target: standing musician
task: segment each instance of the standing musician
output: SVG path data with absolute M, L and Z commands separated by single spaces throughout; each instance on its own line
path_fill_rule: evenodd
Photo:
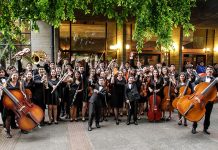
M 5 83 L 7 84 L 2 86 L 6 86 L 6 87 L 9 91 L 12 90 L 19 90 L 23 92 L 21 93 L 24 93 L 21 88 L 21 85 L 18 79 L 19 77 L 17 72 L 13 72 L 11 75 L 11 79 L 10 77 L 9 82 Z M 7 138 L 12 138 L 12 136 L 10 130 L 11 123 L 12 119 L 12 117 L 14 114 L 15 113 L 11 110 L 4 107 L 4 108 L 3 112 L 4 110 L 5 119 L 6 135 Z M 26 133 L 25 131 L 21 130 L 21 132 Z M 26 97 L 26 95 L 23 96 Z
M 125 96 L 126 102 L 129 106 L 128 114 L 127 119 L 126 125 L 130 125 L 131 116 L 133 115 L 134 124 L 137 125 L 138 125 L 137 119 L 138 105 L 138 101 L 140 98 L 140 96 L 138 92 L 136 83 L 134 83 L 134 78 L 133 76 L 129 76 L 128 82 L 129 83 L 125 85 Z
M 87 110 L 88 98 L 88 80 L 89 72 L 88 59 L 86 59 L 85 63 L 85 67 L 81 66 L 79 67 L 79 71 L 81 74 L 82 84 L 83 88 L 83 92 L 82 105 L 82 121 L 85 121 L 85 115 Z
M 178 96 L 179 93 L 179 89 L 183 86 L 186 86 L 187 83 L 185 73 L 183 72 L 181 72 L 179 76 L 179 77 L 176 88 L 175 87 L 175 92 Z M 182 119 L 181 121 L 182 116 L 178 111 L 178 115 L 179 119 L 178 125 L 182 125 Z M 184 126 L 187 126 L 187 120 L 188 119 L 184 118 Z
M 99 121 L 100 123 L 100 116 L 101 112 L 102 102 L 105 101 L 106 96 L 107 92 L 106 88 L 105 87 L 105 81 L 103 77 L 99 77 L 98 82 L 98 84 L 96 84 L 91 97 L 89 100 L 89 116 L 88 127 L 88 131 L 91 131 L 92 129 L 92 125 L 94 117 L 95 117 L 96 127 L 99 128 L 100 128 Z
M 82 82 L 81 75 L 79 71 L 75 71 L 74 76 L 74 78 L 70 80 L 72 80 L 72 82 L 69 86 L 69 97 L 70 113 L 71 117 L 70 121 L 72 122 L 74 121 L 78 121 L 77 118 L 77 110 L 79 106 L 82 101 L 83 97 L 83 87 Z
M 5 84 L 7 80 L 6 74 L 6 70 L 5 72 L 4 68 L 0 67 L 0 82 L 1 84 Z M 3 95 L 1 90 L 0 95 L 0 111 L 3 123 L 3 127 L 5 127 L 5 118 L 3 116 L 3 109 L 4 107 L 2 102 L 3 98 Z
M 43 66 L 39 66 L 38 69 L 39 74 L 35 75 L 34 78 L 34 86 L 32 92 L 32 102 L 40 107 L 44 112 L 45 114 L 46 105 L 47 95 L 46 91 L 47 85 L 47 76 L 45 70 Z M 42 126 L 46 125 L 44 124 L 44 119 L 44 117 L 42 121 L 40 124 Z
M 170 98 L 169 96 L 170 100 L 169 105 L 167 109 L 165 108 L 164 107 L 166 106 L 163 106 L 163 102 L 162 104 L 163 118 L 163 119 L 167 120 L 171 120 L 171 114 L 173 110 L 172 104 L 173 94 L 174 93 L 173 86 L 173 85 L 177 84 L 174 82 L 176 82 L 174 78 L 175 77 L 170 75 L 167 67 L 165 66 L 163 66 L 161 72 L 164 83 L 163 85 L 164 89 L 163 92 L 163 96 L 161 97 L 166 96 L 168 97 L 168 94 L 170 94 Z M 169 111 L 169 115 L 168 118 L 165 119 L 165 111 Z M 168 86 L 168 92 L 167 90 L 165 91 L 165 88 L 167 88 L 166 86 Z M 171 81 L 171 87 L 169 86 L 170 84 Z M 164 93 L 164 91 L 167 92 L 168 93 Z M 167 98 L 166 100 L 168 101 Z
M 60 103 L 61 99 L 60 90 L 61 90 L 59 84 L 58 87 L 53 91 L 55 92 L 51 93 L 59 81 L 59 78 L 58 80 L 56 70 L 52 69 L 51 72 L 51 76 L 49 80 L 48 81 L 48 88 L 49 86 L 48 94 L 48 112 L 49 120 L 48 125 L 51 125 L 52 123 L 52 119 L 56 125 L 57 123 L 58 125 L 58 118 L 57 107 Z
M 125 92 L 124 94 L 126 81 L 125 78 L 123 76 L 122 72 L 119 71 L 116 77 L 115 77 L 113 73 L 112 76 L 111 80 L 112 88 L 112 92 L 111 107 L 114 108 L 115 117 L 116 123 L 116 125 L 119 125 L 119 109 L 122 108 L 123 108 L 123 104 L 125 100 Z
M 212 101 L 208 101 L 208 102 L 205 107 L 206 109 L 204 123 L 204 127 L 203 132 L 206 134 L 210 134 L 210 131 L 209 133 L 208 129 L 210 125 L 210 117 L 213 107 L 214 102 Z M 213 67 L 211 66 L 207 66 L 206 69 L 206 76 L 204 77 L 202 77 L 195 81 L 195 84 L 197 84 L 201 82 L 206 82 L 210 83 L 216 78 L 214 77 L 213 76 Z M 198 132 L 196 130 L 197 126 L 197 122 L 194 122 L 193 124 L 192 133 L 195 134 Z M 218 89 L 217 83 L 216 86 Z
M 161 95 L 161 91 L 163 87 L 164 82 L 163 79 L 159 74 L 158 70 L 156 69 L 154 69 L 152 74 L 154 75 L 151 77 L 150 83 L 148 89 L 150 93 L 150 94 L 154 92 L 159 96 Z M 154 91 L 155 87 L 155 82 L 156 84 L 156 91 Z

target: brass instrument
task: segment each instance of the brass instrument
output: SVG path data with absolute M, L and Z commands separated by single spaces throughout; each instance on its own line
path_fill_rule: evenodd
M 32 58 L 34 64 L 36 64 L 36 65 L 40 63 L 41 62 L 45 61 L 47 58 L 47 54 L 42 50 L 38 50 L 40 51 L 33 51 L 32 54 L 31 58 Z
M 23 56 L 29 53 L 30 51 L 30 49 L 28 48 L 24 48 L 24 49 L 16 53 L 12 58 L 13 59 L 14 59 L 18 56 L 22 57 Z

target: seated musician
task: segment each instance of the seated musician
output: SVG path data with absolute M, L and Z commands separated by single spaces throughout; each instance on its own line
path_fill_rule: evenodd
M 205 107 L 206 109 L 204 123 L 204 127 L 203 132 L 206 134 L 210 134 L 210 131 L 209 133 L 208 129 L 210 125 L 210 117 L 213 107 L 214 102 L 213 101 L 209 101 L 206 105 Z M 197 84 L 201 82 L 206 82 L 210 83 L 216 78 L 214 77 L 213 76 L 213 67 L 211 66 L 207 66 L 206 69 L 206 76 L 204 77 L 202 77 L 195 81 L 195 84 Z M 193 124 L 192 133 L 195 134 L 198 132 L 196 130 L 197 126 L 197 122 L 194 122 Z

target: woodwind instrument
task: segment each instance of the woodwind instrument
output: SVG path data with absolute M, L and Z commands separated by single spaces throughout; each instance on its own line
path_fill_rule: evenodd
M 60 79 L 51 92 L 52 93 L 55 91 L 59 84 L 69 76 L 69 74 L 70 73 L 66 72 L 61 79 Z

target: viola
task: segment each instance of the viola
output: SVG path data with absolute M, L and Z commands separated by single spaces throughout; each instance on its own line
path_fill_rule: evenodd
M 2 90 L 3 90 L 5 94 L 3 100 L 3 104 L 7 109 L 11 109 L 15 114 L 16 115 L 16 119 L 20 129 L 27 131 L 29 131 L 36 127 L 36 126 L 40 127 L 39 124 L 42 120 L 44 116 L 44 113 L 42 109 L 38 106 L 25 100 L 25 99 L 21 91 L 17 90 L 10 90 L 10 91 L 6 88 L 0 84 L 0 86 L 2 86 Z
M 217 91 L 215 84 L 217 83 L 218 79 L 217 77 L 213 82 L 209 83 L 205 82 L 200 83 L 195 87 L 195 91 L 193 94 L 189 95 L 187 95 L 181 98 L 181 102 L 177 104 L 177 108 L 180 113 L 188 120 L 192 122 L 197 122 L 202 119 L 205 114 L 206 111 L 205 106 L 206 105 L 208 101 L 214 101 L 216 97 Z
M 177 109 L 177 103 L 181 101 L 180 100 L 183 96 L 188 95 L 192 94 L 191 93 L 191 89 L 188 87 L 190 82 L 189 79 L 186 84 L 186 86 L 184 86 L 180 87 L 179 92 L 179 96 L 174 99 L 172 103 L 173 108 Z
M 170 80 L 169 85 L 170 86 L 165 86 L 163 91 L 164 95 L 164 97 L 161 103 L 161 110 L 165 111 L 169 110 L 167 111 L 172 111 L 173 109 L 171 101 L 172 101 L 172 93 L 174 92 L 174 88 L 172 87 L 172 83 Z
M 161 98 L 157 95 L 156 94 L 155 89 L 156 91 L 156 83 L 154 80 L 154 89 L 153 96 L 152 94 L 149 98 L 149 108 L 147 114 L 149 122 L 150 121 L 159 121 L 161 119 L 162 115 L 161 110 L 160 112 L 159 106 L 161 102 Z

